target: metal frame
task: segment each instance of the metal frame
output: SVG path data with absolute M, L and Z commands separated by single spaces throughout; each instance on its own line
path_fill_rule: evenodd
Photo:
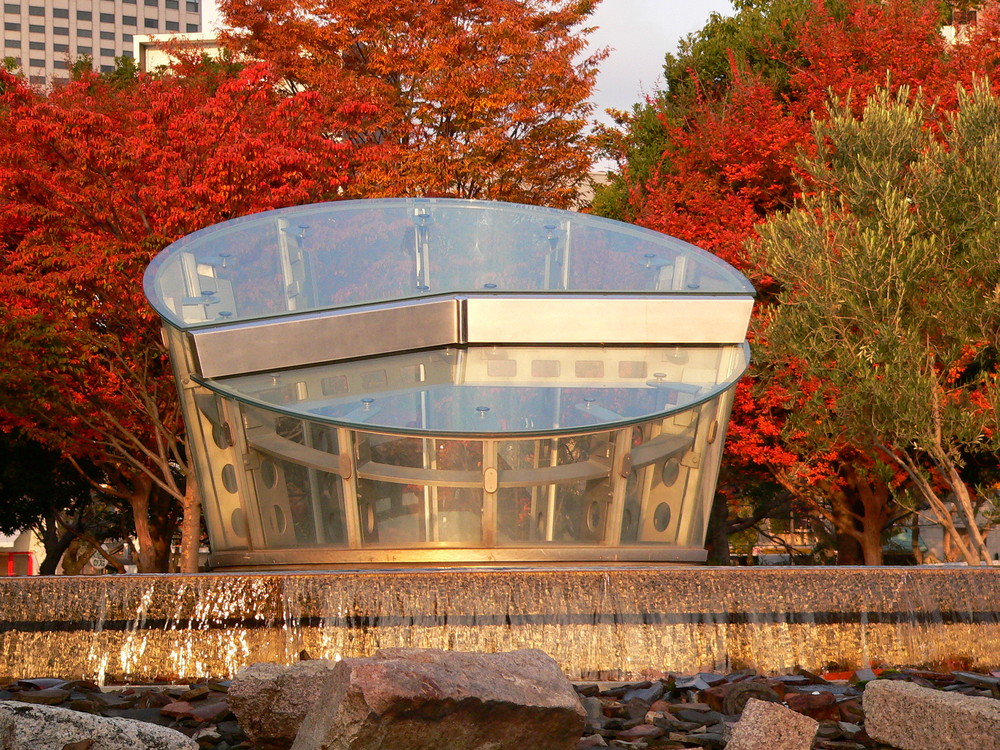
M 701 296 L 578 294 L 540 294 L 532 295 L 447 295 L 321 312 L 314 312 L 187 331 L 197 374 L 208 379 L 436 347 L 473 344 L 622 345 L 655 343 L 659 345 L 738 344 L 744 341 L 753 301 L 749 295 Z

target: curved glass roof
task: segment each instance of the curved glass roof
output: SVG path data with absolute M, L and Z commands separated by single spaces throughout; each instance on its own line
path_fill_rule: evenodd
M 557 434 L 589 432 L 669 415 L 714 397 L 738 381 L 748 364 L 750 347 L 745 344 L 724 346 L 656 347 L 451 347 L 263 373 L 199 381 L 221 395 L 292 416 L 364 430 L 441 435 Z
M 187 329 L 310 311 L 325 310 L 449 293 L 599 292 L 713 295 L 754 294 L 747 278 L 715 256 L 681 240 L 635 226 L 573 212 L 513 204 L 447 199 L 379 199 L 327 203 L 265 212 L 214 225 L 187 236 L 163 250 L 147 269 L 144 281 L 146 295 L 159 315 L 178 328 Z

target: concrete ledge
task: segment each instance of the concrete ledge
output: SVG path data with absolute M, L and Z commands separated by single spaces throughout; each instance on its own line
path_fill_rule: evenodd
M 1000 700 L 949 693 L 903 681 L 875 680 L 867 684 L 863 697 L 866 732 L 875 740 L 888 743 L 901 750 L 955 750 L 959 748 L 1000 748 Z

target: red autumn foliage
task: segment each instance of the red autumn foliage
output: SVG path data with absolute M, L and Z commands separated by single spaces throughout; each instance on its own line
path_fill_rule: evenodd
M 124 82 L 90 74 L 48 94 L 32 91 L 18 79 L 0 71 L 0 239 L 0 357 L 7 365 L 0 374 L 0 429 L 16 427 L 74 459 L 88 459 L 99 465 L 114 494 L 131 503 L 140 545 L 140 568 L 149 571 L 163 568 L 177 514 L 185 498 L 184 475 L 189 471 L 173 378 L 159 336 L 159 322 L 143 297 L 140 278 L 150 259 L 169 242 L 209 224 L 238 215 L 320 199 L 342 185 L 350 145 L 322 137 L 322 114 L 313 93 L 284 97 L 276 91 L 276 79 L 265 65 L 253 66 L 236 75 L 210 66 L 187 65 L 182 75 L 146 76 Z
M 814 149 L 810 119 L 825 117 L 828 98 L 849 99 L 859 108 L 877 87 L 911 87 L 913 94 L 938 103 L 937 113 L 955 108 L 958 87 L 994 73 L 1000 60 L 1000 13 L 995 2 L 980 9 L 977 26 L 960 30 L 959 43 L 950 43 L 941 33 L 941 6 L 933 0 L 853 0 L 835 4 L 812 0 L 793 29 L 785 19 L 785 34 L 759 37 L 753 69 L 731 52 L 728 85 L 700 85 L 696 59 L 692 59 L 690 94 L 664 95 L 648 102 L 661 124 L 662 154 L 655 166 L 639 165 L 633 178 L 626 163 L 622 175 L 627 196 L 626 212 L 638 223 L 705 247 L 752 276 L 762 296 L 753 336 L 758 338 L 758 358 L 766 349 L 766 309 L 773 282 L 754 266 L 746 249 L 755 237 L 755 226 L 776 211 L 791 207 L 801 186 L 795 163 L 800 149 Z M 881 561 L 879 533 L 892 516 L 871 500 L 872 493 L 888 498 L 885 483 L 870 473 L 860 476 L 852 467 L 871 468 L 879 456 L 865 455 L 819 426 L 809 433 L 788 426 L 797 401 L 815 397 L 815 387 L 798 376 L 793 362 L 759 364 L 755 381 L 742 384 L 737 392 L 727 447 L 728 458 L 750 473 L 766 466 L 769 476 L 790 490 L 813 514 L 820 514 L 863 549 L 866 563 Z M 842 561 L 859 561 L 862 549 L 846 550 Z M 836 393 L 826 395 L 829 410 L 836 409 Z M 809 499 L 822 494 L 823 503 Z
M 347 197 L 430 195 L 510 201 L 567 207 L 590 169 L 593 148 L 585 135 L 597 65 L 604 52 L 584 57 L 587 19 L 597 0 L 437 0 L 342 0 L 334 4 L 320 0 L 220 0 L 220 10 L 235 30 L 224 34 L 227 45 L 250 58 L 271 61 L 292 85 L 320 93 L 329 106 L 331 132 L 355 145 Z

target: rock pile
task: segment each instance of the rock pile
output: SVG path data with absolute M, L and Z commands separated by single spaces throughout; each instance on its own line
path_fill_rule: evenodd
M 976 748 L 1000 747 L 1000 700 L 1000 674 L 902 669 L 819 675 L 803 671 L 791 675 L 765 676 L 749 671 L 676 675 L 629 683 L 579 682 L 567 698 L 556 675 L 534 681 L 535 703 L 561 706 L 562 716 L 581 722 L 573 729 L 536 724 L 532 733 L 517 735 L 523 747 L 554 747 L 545 733 L 577 732 L 570 748 L 612 747 L 627 750 L 698 748 L 740 750 L 866 750 L 881 748 L 958 750 L 948 732 L 976 739 Z M 352 690 L 348 708 L 362 706 L 365 716 L 379 712 L 393 720 L 434 723 L 449 712 L 460 713 L 468 707 L 472 725 L 489 720 L 493 700 L 507 701 L 496 666 L 460 666 L 450 694 L 442 689 L 448 670 L 434 657 L 388 650 L 374 660 L 351 660 L 342 666 L 318 660 L 289 667 L 256 665 L 234 680 L 209 681 L 187 686 L 170 685 L 103 689 L 90 681 L 21 680 L 0 689 L 0 750 L 151 750 L 260 750 L 290 747 L 311 709 L 318 704 L 314 725 L 333 717 L 337 698 L 328 690 L 333 672 L 341 672 L 341 700 Z M 476 689 L 498 693 L 475 709 L 462 671 L 498 675 Z M 512 724 L 528 714 L 498 710 L 493 719 Z M 379 726 L 368 724 L 362 734 L 378 741 Z M 29 715 L 37 722 L 34 739 L 25 734 Z M 521 667 L 544 673 L 543 664 L 527 660 Z M 379 678 L 365 683 L 358 662 Z M 57 726 L 78 726 L 68 734 L 58 733 Z M 463 655 L 458 658 L 491 658 L 495 655 Z M 383 750 L 410 750 L 387 744 Z M 393 684 L 392 674 L 407 676 Z M 102 717 L 118 723 L 101 725 Z
M 724 674 L 669 675 L 659 679 L 624 684 L 577 683 L 588 721 L 579 748 L 612 747 L 630 750 L 672 750 L 682 748 L 728 748 L 732 750 L 859 750 L 896 747 L 882 744 L 866 732 L 864 696 L 866 685 L 893 681 L 923 688 L 932 694 L 1000 698 L 1000 673 L 984 675 L 967 672 L 939 672 L 918 669 L 868 670 L 821 675 L 802 670 L 790 675 L 766 676 L 747 670 Z M 949 708 L 947 717 L 928 709 L 919 720 L 931 732 L 948 722 L 963 721 Z M 744 714 L 744 707 L 764 702 L 785 707 L 785 712 L 763 711 L 766 719 Z M 747 718 L 753 719 L 754 742 L 747 740 L 750 728 L 737 732 L 737 727 Z M 801 739 L 810 727 L 797 720 L 805 717 L 814 721 L 809 743 Z M 975 746 L 1000 748 L 1000 726 L 989 743 Z M 762 728 L 769 725 L 776 730 L 768 735 Z M 947 746 L 951 750 L 965 750 L 959 746 Z M 931 745 L 913 750 L 933 750 Z M 989 728 L 978 737 L 989 737 Z M 978 714 L 976 727 L 983 726 Z
M 83 680 L 71 681 L 47 679 L 18 680 L 0 689 L 0 724 L 8 717 L 21 732 L 15 732 L 14 744 L 9 747 L 3 744 L 0 730 L 0 750 L 62 750 L 77 741 L 95 740 L 92 745 L 81 745 L 79 750 L 150 750 L 160 748 L 228 750 L 252 747 L 230 710 L 228 699 L 229 680 L 212 681 L 186 686 L 173 685 L 103 689 L 93 682 Z M 39 709 L 28 714 L 23 708 Z M 162 737 L 164 745 L 152 737 Z

